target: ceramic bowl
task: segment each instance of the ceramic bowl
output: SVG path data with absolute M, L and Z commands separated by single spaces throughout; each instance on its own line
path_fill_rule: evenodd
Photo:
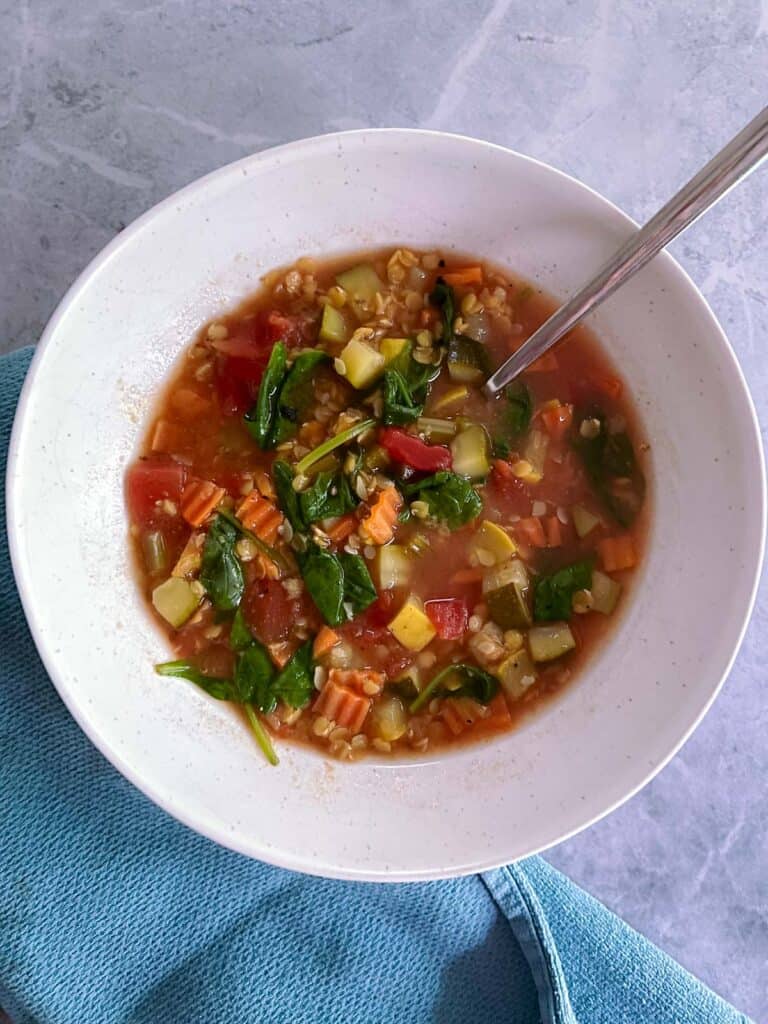
M 342 764 L 282 742 L 280 768 L 267 767 L 235 712 L 188 685 L 156 677 L 152 665 L 170 653 L 137 591 L 128 555 L 122 481 L 161 382 L 200 324 L 250 293 L 267 270 L 306 254 L 334 253 L 381 245 L 457 248 L 508 266 L 556 296 L 567 296 L 634 230 L 633 222 L 597 193 L 550 167 L 505 149 L 470 139 L 428 132 L 389 130 L 330 135 L 273 149 L 220 169 L 164 201 L 124 231 L 93 261 L 64 299 L 44 333 L 21 398 L 11 446 L 8 503 L 12 555 L 18 586 L 38 650 L 58 691 L 86 734 L 125 776 L 167 811 L 207 837 L 250 856 L 300 871 L 355 879 L 418 880 L 477 871 L 539 851 L 590 824 L 626 799 L 658 771 L 697 725 L 729 670 L 751 609 L 762 553 L 765 499 L 762 452 L 753 408 L 742 374 L 722 330 L 692 282 L 670 256 L 663 254 L 607 302 L 591 322 L 621 368 L 638 404 L 652 448 L 654 511 L 647 555 L 621 621 L 578 680 L 517 730 L 485 744 L 409 761 Z

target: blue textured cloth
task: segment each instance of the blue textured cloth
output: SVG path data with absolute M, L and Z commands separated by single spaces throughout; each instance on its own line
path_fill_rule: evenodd
M 176 823 L 124 780 L 90 744 L 63 707 L 35 652 L 11 578 L 3 507 L 0 529 L 0 836 L 0 1004 L 17 1024 L 206 1024 L 254 1022 L 261 1024 L 393 1024 L 431 1021 L 449 1024 L 736 1024 L 747 1020 L 538 857 L 482 875 L 453 881 L 391 886 L 322 880 L 275 869 L 225 850 Z M 0 458 L 4 467 L 13 412 L 30 356 L 28 350 L 0 360 Z

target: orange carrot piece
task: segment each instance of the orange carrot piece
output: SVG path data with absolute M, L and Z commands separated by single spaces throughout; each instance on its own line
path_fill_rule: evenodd
M 492 700 L 487 707 L 488 713 L 484 720 L 484 723 L 494 728 L 502 728 L 511 724 L 511 714 L 504 694 L 500 690 Z
M 518 521 L 514 526 L 514 532 L 520 535 L 523 543 L 527 543 L 534 548 L 543 548 L 547 546 L 547 540 L 544 529 L 540 518 L 532 516 Z
M 549 548 L 559 547 L 563 544 L 562 525 L 556 516 L 549 516 L 544 521 L 547 544 L 545 545 Z
M 451 271 L 443 272 L 442 276 L 446 283 L 452 286 L 458 286 L 474 284 L 481 284 L 483 279 L 483 274 L 481 266 L 469 266 L 471 267 L 462 268 Z
M 191 389 L 187 388 L 181 388 L 171 394 L 171 403 L 174 409 L 182 416 L 187 419 L 194 419 L 206 414 L 211 410 L 211 402 L 199 395 Z
M 551 372 L 557 370 L 559 365 L 558 360 L 554 353 L 550 351 L 543 355 L 528 367 L 528 372 Z
M 152 436 L 151 449 L 156 452 L 171 453 L 179 449 L 183 443 L 183 436 L 181 428 L 176 424 L 162 419 L 157 422 Z
M 385 681 L 385 675 L 381 672 L 370 668 L 358 669 L 338 669 L 334 668 L 329 671 L 329 681 L 356 691 L 361 691 L 368 696 L 373 696 L 375 691 L 381 691 Z
M 191 478 L 188 482 L 182 494 L 180 506 L 182 515 L 189 524 L 196 527 L 201 525 L 214 510 L 225 495 L 225 489 L 210 481 Z
M 546 409 L 541 414 L 541 418 L 545 428 L 553 440 L 562 440 L 572 423 L 573 413 L 571 405 L 558 405 L 558 406 Z
M 277 642 L 267 645 L 267 649 L 275 665 L 280 669 L 285 667 L 294 651 L 290 642 L 283 641 Z
M 314 704 L 313 710 L 338 726 L 348 727 L 353 734 L 359 732 L 370 710 L 372 700 L 338 683 L 330 675 Z
M 340 638 L 338 634 L 334 630 L 327 626 L 323 626 L 317 635 L 314 642 L 313 649 L 313 656 L 317 658 L 327 653 L 339 642 Z
M 357 518 L 352 514 L 348 514 L 343 516 L 334 524 L 328 528 L 325 532 L 332 542 L 337 544 L 343 542 L 356 529 L 358 522 Z
M 623 389 L 623 384 L 620 378 L 612 376 L 602 376 L 594 380 L 594 384 L 596 388 L 608 397 L 615 399 L 619 398 Z
M 472 583 L 481 581 L 483 576 L 483 569 L 479 568 L 468 568 L 460 569 L 451 576 L 450 583 L 465 584 Z
M 361 537 L 368 543 L 382 545 L 390 541 L 394 534 L 394 526 L 402 501 L 400 491 L 393 485 L 382 490 L 379 494 L 368 515 L 362 522 L 360 528 Z
M 462 698 L 450 698 L 444 701 L 440 711 L 440 715 L 448 728 L 454 736 L 460 735 L 465 730 L 484 718 L 486 714 L 486 709 L 471 698 L 464 697 Z
M 633 539 L 631 535 L 626 534 L 616 537 L 611 537 L 601 540 L 597 545 L 603 567 L 608 572 L 619 571 L 633 568 L 636 564 L 637 558 Z
M 278 530 L 283 521 L 282 513 L 277 510 L 274 505 L 254 489 L 243 500 L 237 508 L 237 517 L 245 528 L 256 534 L 260 539 L 269 544 L 273 544 L 277 537 Z

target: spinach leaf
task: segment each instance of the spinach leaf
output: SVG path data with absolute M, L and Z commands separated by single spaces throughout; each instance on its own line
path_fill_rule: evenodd
M 494 431 L 493 444 L 494 456 L 506 459 L 512 450 L 513 444 L 528 432 L 533 410 L 533 401 L 530 391 L 522 381 L 516 380 L 505 389 L 504 398 L 497 408 Z
M 310 640 L 296 650 L 286 665 L 274 681 L 272 691 L 275 697 L 281 699 L 289 706 L 293 708 L 300 708 L 306 706 L 314 692 L 313 669 L 313 642 Z
M 599 411 L 592 411 L 586 416 L 577 417 L 580 423 L 586 418 L 597 420 L 601 427 L 595 437 L 583 437 L 580 432 L 575 433 L 574 448 L 580 456 L 588 477 L 607 510 L 621 526 L 628 527 L 635 519 L 643 503 L 646 487 L 645 478 L 637 463 L 631 440 L 626 432 L 608 434 L 605 414 Z
M 287 351 L 284 342 L 277 342 L 273 347 L 260 387 L 256 403 L 244 418 L 247 428 L 263 451 L 275 446 L 272 436 L 273 428 L 277 414 L 278 395 L 286 375 Z
M 431 304 L 441 310 L 443 325 L 442 341 L 443 345 L 449 345 L 454 335 L 453 325 L 455 313 L 455 299 L 453 290 L 442 277 L 438 277 L 435 285 L 429 296 L 429 300 Z
M 538 621 L 551 621 L 568 620 L 572 613 L 572 598 L 577 591 L 590 588 L 592 579 L 592 564 L 588 561 L 582 561 L 563 568 L 551 575 L 539 577 L 536 581 L 534 589 L 534 618 Z
M 359 501 L 352 492 L 347 476 L 343 473 L 326 471 L 319 473 L 313 485 L 299 496 L 299 500 L 302 518 L 307 525 L 319 520 L 340 516 L 355 509 Z
M 314 371 L 319 364 L 329 360 L 329 356 L 323 350 L 311 349 L 300 353 L 288 372 L 277 399 L 277 412 L 270 439 L 270 448 L 294 436 L 298 425 L 305 418 L 307 410 L 313 399 L 312 379 Z
M 188 661 L 182 660 L 176 660 L 156 665 L 155 670 L 158 675 L 182 678 L 194 683 L 215 699 L 227 701 L 238 701 L 239 697 L 231 680 L 206 675 Z
M 238 535 L 238 530 L 224 515 L 218 514 L 209 529 L 203 548 L 201 560 L 200 579 L 215 607 L 222 611 L 231 611 L 237 608 L 241 601 L 245 585 L 243 569 L 235 551 L 235 545 Z
M 239 606 L 232 621 L 229 640 L 230 646 L 234 651 L 240 651 L 250 646 L 254 642 L 254 638 L 242 614 L 242 610 Z
M 340 625 L 347 619 L 343 607 L 344 593 L 344 570 L 337 556 L 330 552 L 322 550 L 312 543 L 307 551 L 299 557 L 299 564 L 307 591 L 325 620 L 331 627 Z
M 496 696 L 499 686 L 498 679 L 476 666 L 464 663 L 450 665 L 440 671 L 410 705 L 410 710 L 413 714 L 418 711 L 434 698 L 445 697 L 469 697 L 486 706 Z
M 293 488 L 293 471 L 288 463 L 282 460 L 276 460 L 271 468 L 279 505 L 296 533 L 304 532 L 307 527 L 303 517 L 299 495 Z
M 234 683 L 240 703 L 254 703 L 264 714 L 273 711 L 277 701 L 272 686 L 275 676 L 275 670 L 268 652 L 260 643 L 253 641 L 251 645 L 244 649 L 237 659 L 234 675 Z
M 365 561 L 361 556 L 341 551 L 337 556 L 342 566 L 344 577 L 344 604 L 350 606 L 352 613 L 352 617 L 364 610 L 377 599 L 378 594 L 370 575 Z
M 390 369 L 385 371 L 383 383 L 383 399 L 382 420 L 385 425 L 404 425 L 416 419 L 422 414 L 424 407 L 423 401 L 417 401 L 407 380 L 399 370 Z
M 477 517 L 482 509 L 482 500 L 479 494 L 466 479 L 446 469 L 414 483 L 401 486 L 405 496 L 417 495 L 418 499 L 427 503 L 430 516 L 442 521 L 452 530 L 456 529 Z

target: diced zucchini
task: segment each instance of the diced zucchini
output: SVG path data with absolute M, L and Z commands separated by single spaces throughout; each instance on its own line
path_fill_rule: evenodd
M 529 483 L 539 482 L 543 477 L 546 457 L 549 440 L 548 435 L 541 431 L 534 429 L 530 433 L 523 455 L 523 459 L 528 462 L 531 467 L 531 472 L 526 478 Z
M 405 353 L 410 353 L 411 343 L 407 338 L 394 338 L 386 337 L 381 340 L 380 345 L 380 350 L 388 365 L 400 357 Z
M 574 526 L 579 538 L 583 538 L 589 534 L 601 521 L 599 517 L 590 512 L 581 505 L 574 505 L 571 511 Z
M 356 301 L 368 303 L 372 303 L 377 292 L 383 292 L 385 287 L 371 264 L 363 263 L 343 272 L 336 277 L 337 284 L 341 287 Z
M 467 477 L 472 480 L 484 479 L 490 471 L 490 463 L 491 447 L 488 435 L 482 426 L 474 424 L 459 432 L 450 445 L 452 456 L 452 467 L 454 472 Z
M 344 375 L 356 389 L 365 389 L 373 383 L 383 370 L 385 363 L 385 358 L 381 353 L 365 342 L 351 339 L 341 352 L 339 357 L 344 365 Z
M 336 343 L 344 343 L 347 339 L 348 329 L 347 324 L 342 313 L 331 305 L 326 303 L 323 313 L 319 334 L 320 339 L 327 342 Z
M 371 714 L 371 723 L 375 733 L 379 738 L 389 742 L 394 741 L 402 737 L 408 728 L 408 717 L 402 700 L 396 695 L 382 696 L 374 705 Z
M 142 550 L 146 571 L 151 575 L 162 571 L 167 568 L 168 556 L 164 535 L 159 531 L 151 531 L 142 537 Z
M 608 616 L 614 611 L 621 593 L 621 584 L 599 570 L 593 570 L 591 588 L 593 602 L 592 609 Z
M 467 384 L 479 384 L 487 377 L 489 365 L 487 353 L 483 345 L 466 336 L 455 335 L 448 348 L 447 361 L 449 375 L 452 380 Z
M 451 420 L 427 417 L 420 417 L 416 422 L 416 426 L 419 433 L 423 435 L 428 441 L 435 443 L 440 443 L 449 440 L 455 436 L 458 428 L 456 422 Z
M 429 644 L 436 634 L 435 628 L 431 621 L 422 609 L 420 600 L 413 596 L 407 600 L 388 627 L 397 640 L 406 648 L 413 651 L 420 651 Z
M 388 452 L 383 446 L 376 444 L 365 450 L 364 463 L 366 468 L 375 472 L 385 468 L 390 464 L 391 460 Z
M 528 652 L 524 648 L 519 650 L 504 660 L 499 666 L 496 673 L 507 697 L 511 700 L 517 700 L 525 693 L 527 689 L 535 683 L 537 678 L 537 670 Z
M 189 537 L 172 571 L 172 576 L 182 578 L 197 573 L 200 568 L 205 535 L 200 532 L 193 532 Z
M 532 622 L 530 603 L 530 580 L 525 566 L 520 559 L 515 558 L 503 565 L 490 569 L 483 576 L 483 592 L 492 620 L 504 630 L 527 628 Z
M 466 386 L 458 386 L 448 390 L 432 407 L 432 411 L 436 412 L 444 410 L 462 402 L 468 397 L 469 391 Z
M 193 613 L 197 609 L 200 599 L 194 588 L 187 580 L 176 577 L 171 577 L 154 589 L 152 593 L 152 603 L 159 614 L 171 625 L 175 628 L 179 628 Z
M 516 552 L 517 548 L 514 542 L 502 528 L 489 520 L 484 520 L 470 542 L 469 551 L 478 563 L 483 566 L 498 565 L 509 560 Z
M 389 544 L 377 549 L 375 564 L 375 573 L 379 589 L 386 590 L 407 586 L 411 572 L 411 557 L 404 547 L 394 544 Z
M 544 662 L 556 659 L 574 649 L 576 645 L 575 639 L 569 626 L 564 622 L 555 622 L 535 626 L 530 629 L 528 635 L 528 641 L 532 659 L 537 662 Z

